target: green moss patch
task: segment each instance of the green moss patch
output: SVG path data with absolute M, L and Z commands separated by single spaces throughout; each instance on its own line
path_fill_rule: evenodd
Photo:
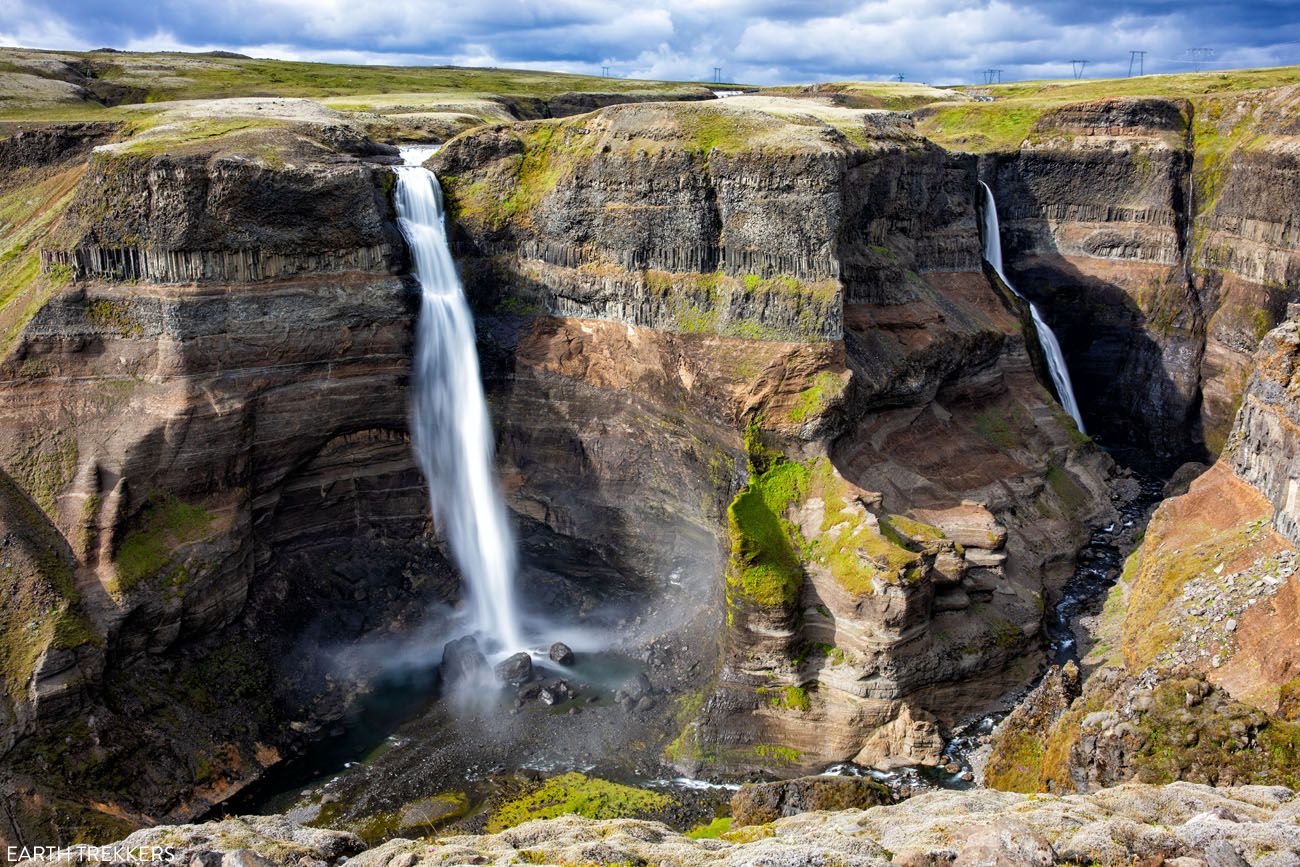
M 674 802 L 670 795 L 619 784 L 571 772 L 545 781 L 535 790 L 521 797 L 502 804 L 492 812 L 486 823 L 486 832 L 495 833 L 532 820 L 545 819 L 571 814 L 593 819 L 634 818 L 652 815 L 670 807 Z
M 168 496 L 147 506 L 138 519 L 136 529 L 126 535 L 118 546 L 114 558 L 117 574 L 116 592 L 129 592 L 142 582 L 158 574 L 169 562 L 178 547 L 199 541 L 209 536 L 216 516 L 200 506 L 186 503 L 173 496 Z
M 797 598 L 803 582 L 803 570 L 793 540 L 797 532 L 786 516 L 786 512 L 807 489 L 808 471 L 802 464 L 782 461 L 747 484 L 728 507 L 728 520 L 731 554 L 727 569 L 727 583 L 731 592 L 763 607 L 780 607 L 792 605 Z
M 842 396 L 847 384 L 844 376 L 828 371 L 823 371 L 815 377 L 813 384 L 798 394 L 796 403 L 789 413 L 790 420 L 794 422 L 802 422 L 814 416 L 819 415 L 835 400 Z
M 691 839 L 718 839 L 731 830 L 732 819 L 728 816 L 716 818 L 706 824 L 699 825 L 685 832 L 685 836 Z

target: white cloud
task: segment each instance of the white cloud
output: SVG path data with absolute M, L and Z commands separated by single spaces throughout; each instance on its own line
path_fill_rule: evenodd
M 1001 67 L 1005 78 L 1069 76 L 1071 58 L 1088 57 L 1090 73 L 1125 73 L 1130 48 L 1148 50 L 1148 72 L 1188 69 L 1187 46 L 1209 44 L 1218 48 L 1219 65 L 1300 63 L 1300 22 L 1283 0 L 1235 4 L 1227 0 L 943 0 L 643 0 L 615 3 L 600 0 L 403 0 L 151 0 L 0 0 L 0 42 L 67 48 L 229 49 L 259 56 L 357 63 L 442 63 L 519 66 L 599 73 L 602 64 L 625 76 L 708 79 L 717 65 L 730 80 L 772 83 L 905 74 L 908 79 L 950 83 L 979 80 L 982 68 Z

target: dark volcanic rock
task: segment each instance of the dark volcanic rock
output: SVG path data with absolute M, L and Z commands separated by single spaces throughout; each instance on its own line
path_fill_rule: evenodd
M 766 824 L 783 817 L 805 812 L 868 808 L 874 806 L 893 803 L 894 799 L 887 786 L 870 779 L 850 777 L 812 776 L 777 782 L 746 785 L 731 798 L 733 827 Z
M 494 672 L 497 679 L 503 682 L 516 686 L 524 684 L 532 678 L 534 672 L 531 656 L 525 652 L 518 652 L 494 666 Z
M 486 658 L 479 648 L 477 641 L 473 636 L 464 636 L 445 644 L 441 670 L 444 684 L 452 685 L 464 680 L 471 682 L 486 680 L 489 674 L 489 666 Z
M 571 648 L 567 645 L 561 642 L 555 642 L 550 646 L 548 654 L 549 658 L 558 664 L 566 666 L 572 665 L 575 661 L 575 656 Z

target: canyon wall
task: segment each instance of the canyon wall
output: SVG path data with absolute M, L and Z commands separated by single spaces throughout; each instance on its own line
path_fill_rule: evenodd
M 1076 672 L 1051 677 L 998 730 L 985 779 L 991 785 L 1023 791 L 1087 791 L 1131 780 L 1156 783 L 1185 780 L 1215 784 L 1300 784 L 1295 759 L 1300 746 L 1300 648 L 1295 629 L 1300 607 L 1295 509 L 1297 320 L 1293 317 L 1266 334 L 1253 358 L 1253 372 L 1222 458 L 1183 493 L 1160 504 L 1139 549 L 1132 554 L 1093 631 L 1094 646 L 1083 662 L 1089 675 L 1079 691 Z M 1288 316 L 1300 316 L 1300 307 L 1291 304 Z
M 1046 111 L 1017 151 L 984 156 L 982 170 L 998 198 L 1009 270 L 1021 290 L 1044 303 L 1049 321 L 1061 335 L 1082 402 L 1095 416 L 1085 422 L 1109 443 L 1149 450 L 1168 463 L 1217 455 L 1232 425 L 1249 373 L 1250 357 L 1263 334 L 1282 318 L 1286 301 L 1294 300 L 1297 275 L 1295 120 L 1296 87 L 1200 96 L 1187 100 L 1152 97 L 1105 99 Z
M 721 664 L 713 681 L 675 699 L 681 732 L 665 753 L 684 770 L 785 775 L 849 759 L 883 765 L 937 760 L 942 727 L 1027 678 L 1035 666 L 1043 606 L 1052 583 L 1064 580 L 1083 526 L 1107 513 L 1106 460 L 1082 438 L 1039 383 L 1023 338 L 1025 311 L 981 270 L 974 159 L 946 154 L 895 121 L 847 127 L 703 104 L 620 107 L 564 122 L 484 129 L 455 139 L 430 162 L 445 186 L 470 287 L 490 329 L 516 347 L 493 390 L 506 464 L 520 467 L 513 503 L 560 535 L 585 535 L 584 521 L 598 515 L 626 548 L 659 560 L 688 544 L 711 554 L 710 569 L 688 571 L 687 592 L 706 598 L 726 585 L 720 640 Z M 555 465 L 590 482 L 566 489 L 545 460 L 548 448 L 573 457 Z M 609 436 L 621 424 L 636 441 L 636 461 Z M 562 400 L 538 415 L 538 386 Z
M 262 131 L 162 152 L 116 144 L 91 156 L 58 149 L 26 159 L 14 177 L 37 205 L 28 256 L 43 246 L 44 271 L 17 286 L 33 300 L 6 306 L 10 337 L 0 369 L 0 460 L 8 600 L 5 616 L 4 782 L 12 834 L 41 835 L 53 827 L 100 829 L 196 815 L 256 777 L 288 748 L 337 721 L 367 675 L 333 663 L 332 650 L 352 641 L 406 630 L 424 618 L 429 603 L 455 599 L 456 582 L 430 534 L 426 492 L 409 448 L 405 393 L 415 301 L 389 202 L 391 172 L 338 152 L 331 136 L 306 126 Z M 107 262 L 254 262 L 262 269 L 169 270 L 96 267 Z

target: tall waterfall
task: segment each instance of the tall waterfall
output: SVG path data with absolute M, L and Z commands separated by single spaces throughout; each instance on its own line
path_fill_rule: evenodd
M 441 189 L 435 176 L 419 164 L 435 150 L 429 146 L 402 149 L 403 166 L 397 168 L 396 206 L 401 230 L 408 243 L 423 297 L 417 330 L 412 389 L 411 424 L 414 447 L 429 487 L 433 516 L 447 536 L 451 552 L 465 580 L 468 599 L 475 619 L 474 627 L 512 651 L 524 647 L 515 600 L 516 547 L 494 470 L 492 429 L 480 376 L 473 323 L 446 237 Z
M 1004 272 L 999 225 L 995 199 L 990 187 L 981 181 L 985 196 L 984 210 L 985 224 L 984 257 L 1011 291 L 1028 304 L 1042 350 L 1047 360 L 1049 371 L 1062 405 L 1073 419 L 1081 433 L 1086 433 L 1079 408 L 1073 390 L 1069 372 L 1058 341 L 1053 331 L 1043 318 L 1037 305 L 1019 293 Z

